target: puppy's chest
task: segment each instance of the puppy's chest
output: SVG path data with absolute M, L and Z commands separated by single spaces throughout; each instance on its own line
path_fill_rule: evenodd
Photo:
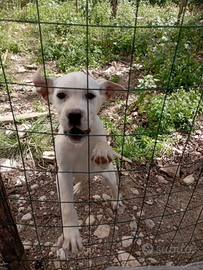
M 95 146 L 96 142 L 91 141 L 91 143 L 85 143 L 80 146 L 72 146 L 68 144 L 66 144 L 64 139 L 63 143 L 57 141 L 56 147 L 57 159 L 58 164 L 62 169 L 66 169 L 67 171 L 71 171 L 75 173 L 87 173 L 93 169 L 94 165 L 92 161 L 91 160 L 92 152 Z

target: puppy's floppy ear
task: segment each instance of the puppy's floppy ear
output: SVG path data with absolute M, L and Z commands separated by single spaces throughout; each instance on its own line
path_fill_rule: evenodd
M 101 91 L 100 89 L 101 94 L 106 96 L 106 101 L 107 99 L 108 101 L 113 94 L 115 89 L 116 90 L 120 90 L 119 93 L 121 92 L 122 93 L 126 93 L 125 87 L 124 89 L 120 84 L 119 86 L 119 84 L 108 81 L 102 78 L 103 79 L 98 79 L 97 81 L 100 85 L 100 87 Z
M 33 80 L 34 84 L 36 88 L 36 92 L 40 94 L 41 94 L 44 99 L 47 99 L 47 94 L 48 92 L 50 102 L 52 101 L 53 87 L 53 83 L 55 79 L 56 78 L 47 77 L 45 81 L 45 79 L 40 73 L 41 68 L 39 68 L 35 74 L 34 73 Z M 47 88 L 48 86 L 48 90 L 47 92 Z M 47 85 L 46 83 L 47 81 Z

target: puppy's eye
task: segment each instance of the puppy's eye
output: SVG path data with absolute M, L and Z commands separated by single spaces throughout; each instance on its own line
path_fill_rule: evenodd
M 95 96 L 95 95 L 91 93 L 87 93 L 89 94 L 86 94 L 86 98 L 90 100 L 94 98 Z
M 57 96 L 59 99 L 64 99 L 65 98 L 65 94 L 63 93 L 58 93 Z

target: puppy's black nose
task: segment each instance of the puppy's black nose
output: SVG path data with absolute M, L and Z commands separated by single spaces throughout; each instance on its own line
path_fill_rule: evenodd
M 82 112 L 79 110 L 71 110 L 70 112 L 69 110 L 67 117 L 68 115 L 69 123 L 74 126 L 79 125 L 80 125 L 81 120 L 82 116 Z

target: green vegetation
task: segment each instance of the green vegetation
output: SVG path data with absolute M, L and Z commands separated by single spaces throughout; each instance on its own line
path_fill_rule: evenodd
M 154 74 L 159 81 L 158 86 L 166 86 L 170 77 L 169 85 L 173 87 L 191 86 L 201 83 L 203 70 L 202 64 L 198 60 L 198 56 L 202 55 L 203 46 L 202 41 L 203 31 L 201 27 L 203 16 L 200 11 L 198 15 L 196 9 L 185 14 L 184 25 L 191 26 L 197 26 L 197 28 L 185 28 L 180 31 L 179 28 L 165 27 L 156 27 L 159 26 L 174 26 L 177 19 L 178 10 L 178 6 L 172 5 L 161 7 L 154 5 L 150 5 L 145 2 L 140 3 L 138 15 L 137 26 L 142 28 L 137 28 L 134 43 L 135 48 L 132 48 L 134 29 L 126 27 L 134 27 L 136 6 L 127 1 L 119 4 L 116 18 L 112 18 L 110 1 L 89 1 L 88 12 L 88 24 L 96 27 L 88 27 L 88 43 L 87 45 L 86 10 L 86 1 L 79 1 L 79 10 L 76 14 L 75 1 L 60 1 L 44 0 L 39 2 L 40 22 L 47 22 L 50 24 L 41 24 L 42 38 L 42 47 L 40 43 L 38 24 L 27 24 L 4 22 L 0 22 L 0 38 L 2 41 L 0 45 L 0 51 L 4 52 L 8 49 L 10 53 L 28 52 L 35 51 L 38 63 L 42 62 L 42 52 L 45 60 L 55 60 L 60 70 L 64 72 L 69 72 L 74 70 L 78 70 L 82 67 L 86 67 L 88 58 L 89 68 L 94 68 L 99 66 L 103 66 L 107 62 L 128 56 L 133 52 L 136 63 L 140 63 L 144 66 L 145 72 Z M 28 3 L 24 8 L 19 8 L 19 4 L 8 5 L 8 9 L 1 10 L 1 17 L 25 21 L 38 21 L 37 10 L 36 5 L 33 0 Z M 173 64 L 173 72 L 170 71 Z
M 171 145 L 172 145 L 173 134 L 175 131 L 180 132 L 188 132 L 192 127 L 194 115 L 197 114 L 203 113 L 203 101 L 200 102 L 201 98 L 201 91 L 192 89 L 189 92 L 182 89 L 179 89 L 168 95 L 161 93 L 157 95 L 155 91 L 152 95 L 140 93 L 144 96 L 142 101 L 138 106 L 138 113 L 140 120 L 139 124 L 133 125 L 134 117 L 130 113 L 131 109 L 136 107 L 137 101 L 128 108 L 127 117 L 117 115 L 111 120 L 108 115 L 102 117 L 103 122 L 106 129 L 110 130 L 110 134 L 113 138 L 113 147 L 120 153 L 123 151 L 124 156 L 130 157 L 134 160 L 138 160 L 143 157 L 147 159 L 151 159 L 154 150 L 154 157 L 160 156 L 168 154 L 172 151 Z M 130 125 L 132 129 L 131 129 L 130 133 L 127 127 L 124 134 L 124 129 L 123 125 L 125 121 L 126 126 Z M 120 104 L 120 108 L 122 108 L 124 104 Z M 155 142 L 156 140 L 156 146 L 154 149 Z M 163 107 L 163 102 L 164 104 L 164 110 Z
M 163 133 L 164 132 L 171 132 L 175 130 L 184 131 L 189 131 L 192 125 L 194 115 L 199 113 L 203 114 L 203 101 L 200 102 L 199 107 L 198 104 L 202 93 L 198 90 L 196 91 L 192 89 L 189 92 L 182 89 L 179 89 L 170 94 L 165 97 L 165 95 L 161 93 L 158 95 L 155 94 L 151 97 L 149 106 L 145 106 L 148 117 L 149 129 L 152 130 L 158 131 L 158 125 L 159 127 L 159 132 Z M 161 117 L 161 121 L 159 123 L 158 121 Z M 163 104 L 164 104 L 164 108 L 162 113 Z
M 36 120 L 29 122 L 22 121 L 26 127 L 26 131 L 22 132 L 25 134 L 22 136 L 20 136 L 23 133 L 19 133 L 20 146 L 19 148 L 19 144 L 17 134 L 15 131 L 11 131 L 7 133 L 1 130 L 0 131 L 0 152 L 2 157 L 19 157 L 22 151 L 23 156 L 27 161 L 28 157 L 34 164 L 36 160 L 41 160 L 42 155 L 43 151 L 48 150 L 52 150 L 53 146 L 53 137 L 51 133 L 50 123 L 46 115 L 45 117 L 41 117 Z M 53 123 L 54 133 L 57 125 L 55 121 Z M 20 120 L 19 123 L 23 123 Z M 14 126 L 13 130 L 15 130 Z
M 111 61 L 122 59 L 129 62 L 129 56 L 133 55 L 133 63 L 142 67 L 137 70 L 140 74 L 139 79 L 136 79 L 136 100 L 129 105 L 128 112 L 136 110 L 141 120 L 139 125 L 131 130 L 125 138 L 119 135 L 123 134 L 123 123 L 127 121 L 131 125 L 133 121 L 132 117 L 127 119 L 122 116 L 111 122 L 107 116 L 103 117 L 105 127 L 109 129 L 111 134 L 115 134 L 114 147 L 121 153 L 124 141 L 124 155 L 133 159 L 141 157 L 150 158 L 158 132 L 158 139 L 155 151 L 155 156 L 168 153 L 172 140 L 172 135 L 166 133 L 177 131 L 188 131 L 191 127 L 192 120 L 198 104 L 201 94 L 200 86 L 203 78 L 203 67 L 202 63 L 203 55 L 203 15 L 200 9 L 196 8 L 194 1 L 189 1 L 186 11 L 183 24 L 184 28 L 180 28 L 176 25 L 179 8 L 179 1 L 166 1 L 162 0 L 140 1 L 136 29 L 134 29 L 137 1 L 120 1 L 116 18 L 112 17 L 110 1 L 89 1 L 87 17 L 86 0 L 79 1 L 78 12 L 76 12 L 75 1 L 65 1 L 43 0 L 39 1 L 39 14 L 41 23 L 42 43 L 40 41 L 38 19 L 38 14 L 35 1 L 27 0 L 5 1 L 4 9 L 0 9 L 1 18 L 19 20 L 23 22 L 0 22 L 0 51 L 2 55 L 8 54 L 16 54 L 22 52 L 33 56 L 32 63 L 43 63 L 43 59 L 55 61 L 59 70 L 64 73 L 79 70 L 87 66 L 92 69 L 98 67 L 102 67 Z M 116 102 L 121 111 L 120 115 L 124 115 L 124 103 Z M 115 82 L 119 82 L 120 76 L 116 75 L 111 79 Z M 198 110 L 198 114 L 203 113 L 202 102 Z M 41 105 L 37 102 L 34 106 L 40 110 Z M 165 96 L 167 87 L 172 90 Z M 87 20 L 90 27 L 86 27 Z M 33 23 L 24 23 L 28 21 Z
M 121 134 L 124 134 L 123 126 L 124 120 L 124 116 L 122 121 L 121 119 L 117 120 L 118 121 L 113 120 L 111 121 L 108 116 L 102 116 L 101 118 L 104 124 L 104 127 L 110 130 L 110 134 L 113 138 L 112 146 L 117 152 L 121 153 L 126 157 L 130 158 L 133 160 L 140 160 L 140 158 L 151 160 L 153 151 L 154 151 L 154 157 L 162 156 L 162 155 L 171 153 L 170 151 L 172 140 L 170 136 L 159 135 L 156 147 L 154 150 L 155 138 L 155 133 L 150 133 L 145 129 L 141 127 L 134 129 L 133 133 L 129 134 L 128 133 L 124 136 Z M 132 118 L 130 120 L 129 117 L 127 123 L 131 122 Z

